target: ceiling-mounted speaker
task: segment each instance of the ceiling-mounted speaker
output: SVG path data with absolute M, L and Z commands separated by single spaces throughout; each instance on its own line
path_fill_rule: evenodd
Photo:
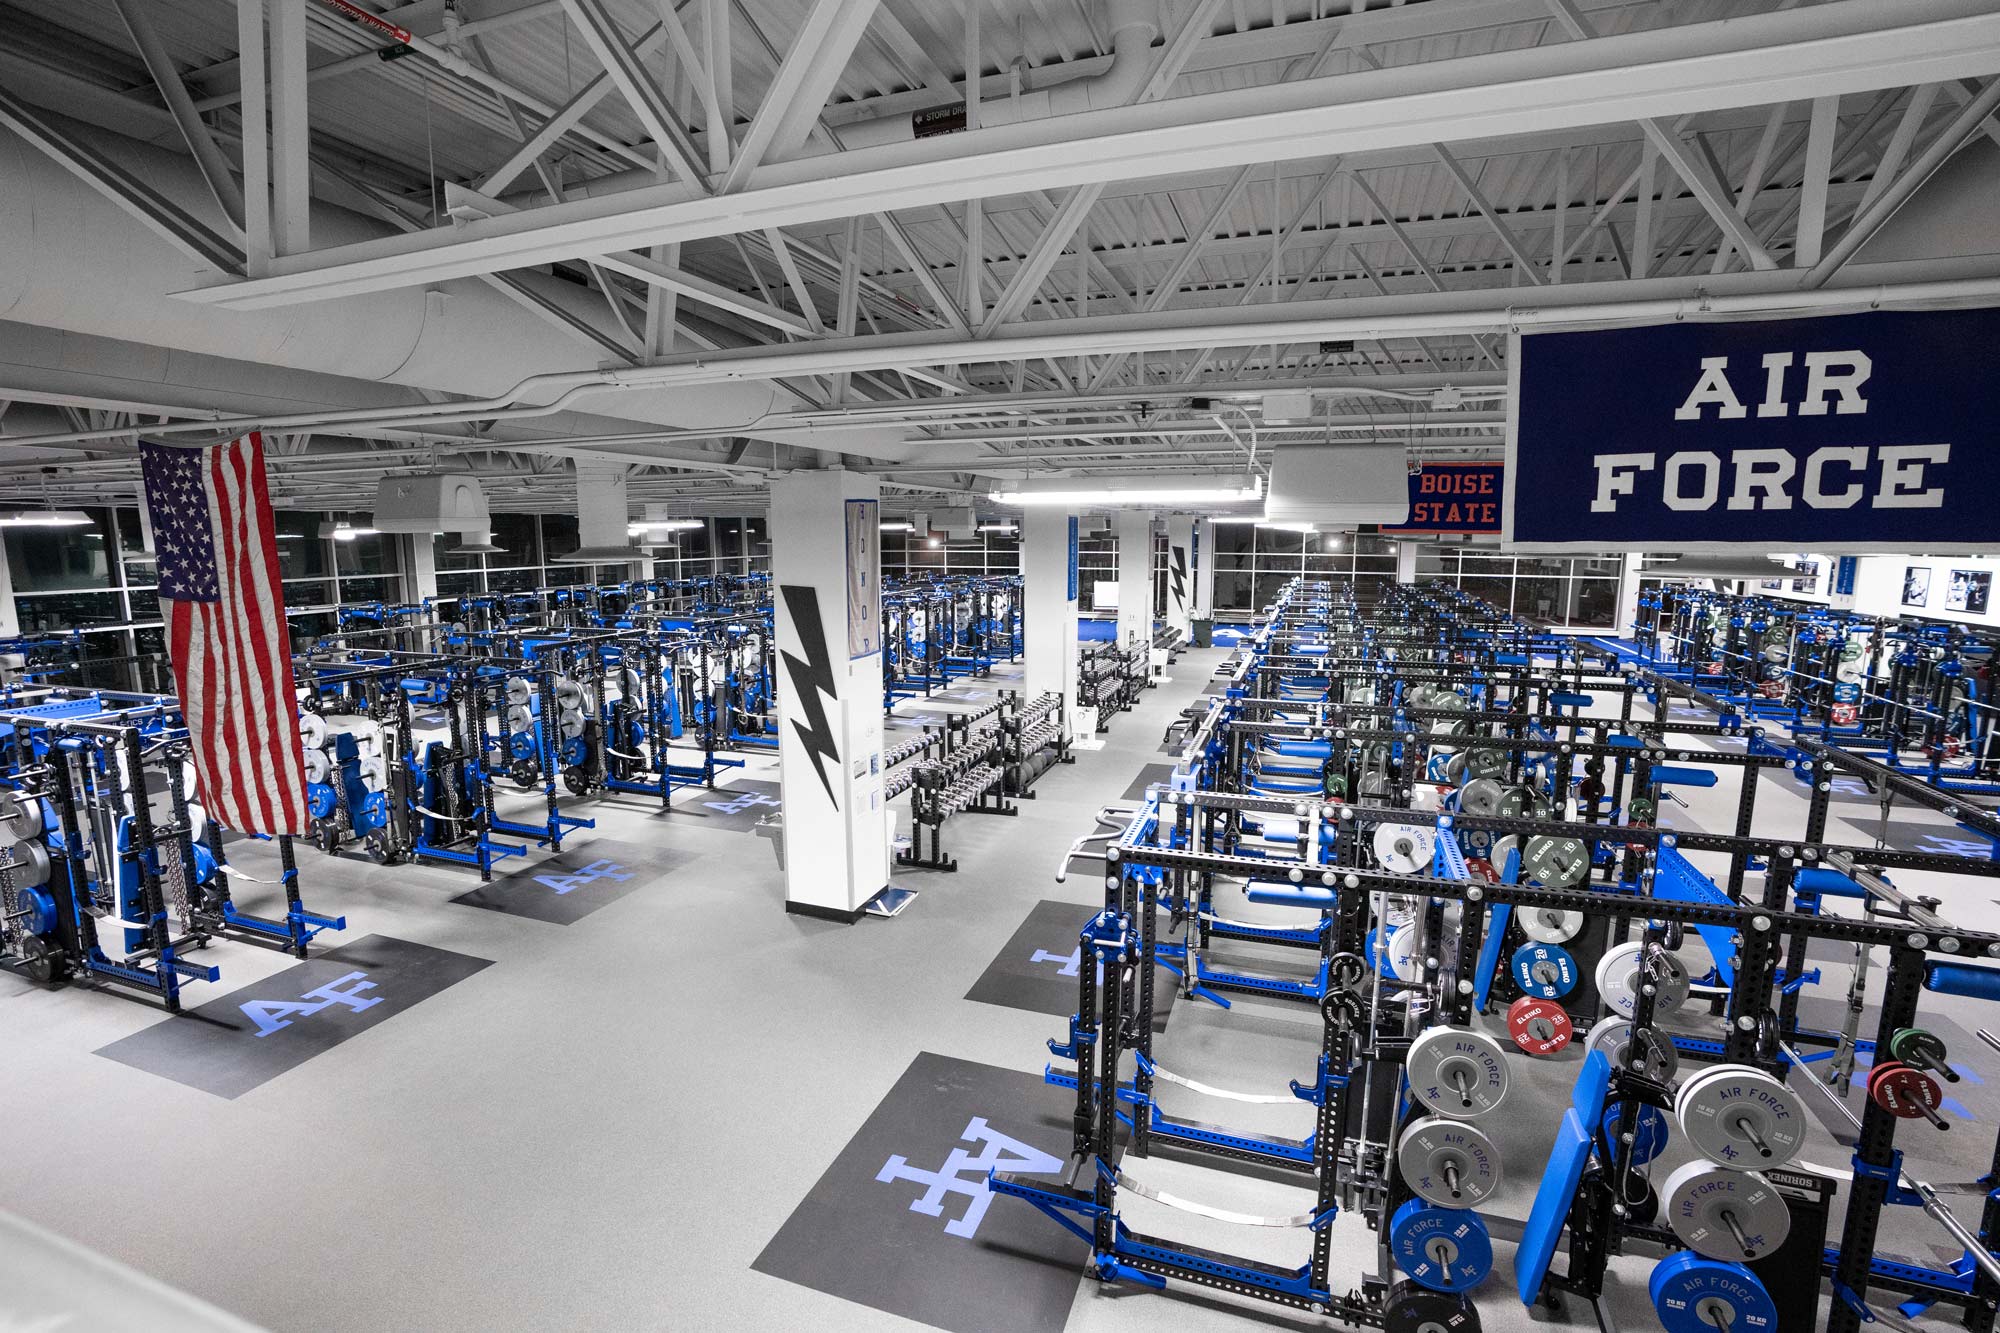
M 1110 527 L 1110 519 L 1100 515 L 1086 515 L 1077 517 L 1078 532 L 1079 536 L 1100 536 L 1108 532 Z
M 973 508 L 968 507 L 945 507 L 934 510 L 930 516 L 933 527 L 943 532 L 949 540 L 969 540 L 977 536 L 976 521 Z
M 372 523 L 378 531 L 401 533 L 485 533 L 492 527 L 487 502 L 477 477 L 467 474 L 432 473 L 412 476 L 384 477 L 378 484 Z
M 1366 523 L 1400 524 L 1409 520 L 1409 471 L 1403 445 L 1289 444 L 1275 447 L 1264 517 L 1271 522 L 1306 522 L 1344 526 Z

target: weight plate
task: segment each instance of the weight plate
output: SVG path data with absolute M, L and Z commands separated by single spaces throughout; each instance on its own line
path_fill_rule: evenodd
M 1871 1070 L 1866 1087 L 1870 1098 L 1884 1110 L 1899 1118 L 1908 1119 L 1925 1118 L 1926 1108 L 1935 1113 L 1941 1102 L 1941 1091 L 1938 1082 L 1923 1071 L 1902 1063 L 1888 1063 Z
M 1498 873 L 1491 862 L 1483 858 L 1473 857 L 1467 860 L 1467 870 L 1471 878 L 1491 883 L 1496 883 L 1500 880 Z
M 325 783 L 330 767 L 330 762 L 325 751 L 317 748 L 307 748 L 304 753 L 304 772 L 308 783 Z
M 386 785 L 387 767 L 386 761 L 378 756 L 370 756 L 359 761 L 357 767 L 359 780 L 369 792 L 381 792 Z
M 1554 1000 L 1522 995 L 1509 1006 L 1508 1023 L 1510 1037 L 1523 1052 L 1535 1056 L 1550 1055 L 1566 1047 L 1573 1036 L 1573 1024 L 1567 1012 Z
M 1630 1021 L 1614 1014 L 1601 1019 L 1591 1027 L 1585 1038 L 1585 1051 L 1602 1051 L 1615 1070 L 1625 1067 L 1632 1030 Z M 1655 1082 L 1664 1083 L 1671 1079 L 1677 1068 L 1678 1054 L 1671 1041 L 1649 1031 L 1643 1044 L 1642 1059 L 1636 1071 Z
M 327 726 L 323 717 L 316 713 L 307 712 L 300 715 L 300 735 L 304 747 L 310 750 L 322 748 L 326 744 L 327 734 Z
M 1622 1017 L 1630 1019 L 1635 1012 L 1640 988 L 1639 961 L 1645 949 L 1641 942 L 1631 941 L 1609 948 L 1601 958 L 1594 974 L 1596 986 L 1606 1005 Z M 1671 951 L 1661 950 L 1654 956 L 1651 979 L 1655 989 L 1654 1010 L 1656 1017 L 1674 1013 L 1685 1004 L 1690 993 L 1691 979 L 1684 964 Z
M 1459 791 L 1459 811 L 1467 815 L 1486 818 L 1499 816 L 1501 800 L 1507 788 L 1494 778 L 1476 778 L 1466 783 Z
M 1509 856 L 1520 847 L 1520 835 L 1507 835 L 1495 839 L 1491 845 L 1487 858 L 1496 870 L 1504 877 Z
M 1390 973 L 1400 980 L 1410 982 L 1421 981 L 1424 969 L 1424 959 L 1418 949 L 1417 932 L 1413 924 L 1398 926 L 1391 931 L 1383 951 Z
M 0 865 L 8 868 L 15 888 L 39 888 L 48 882 L 50 871 L 50 858 L 47 846 L 39 839 L 28 839 L 0 852 Z
M 581 735 L 585 724 L 584 713 L 572 711 L 561 711 L 558 718 L 559 731 L 564 738 L 573 739 Z
M 1500 1105 L 1508 1087 L 1509 1071 L 1503 1048 L 1488 1034 L 1467 1028 L 1434 1026 L 1425 1030 L 1412 1044 L 1405 1061 L 1411 1093 L 1429 1109 L 1446 1115 L 1473 1118 L 1489 1113 Z
M 509 677 L 504 686 L 504 696 L 509 706 L 526 707 L 533 696 L 533 687 L 527 679 L 519 677 Z
M 1580 934 L 1584 921 L 1583 913 L 1579 911 L 1544 907 L 1517 909 L 1516 917 L 1529 939 L 1536 942 L 1557 945 L 1566 943 Z
M 1558 944 L 1532 943 L 1517 948 L 1511 956 L 1510 972 L 1516 983 L 1527 996 L 1551 1000 L 1559 999 L 1575 989 L 1579 973 L 1574 959 L 1567 950 Z
M 8 794 L 0 802 L 0 840 L 15 842 L 39 836 L 44 830 L 41 802 L 33 796 Z
M 1431 1292 L 1407 1278 L 1393 1284 L 1384 1306 L 1384 1324 L 1386 1333 L 1479 1333 L 1481 1326 L 1477 1312 L 1466 1294 Z
M 1502 793 L 1497 812 L 1501 817 L 1516 818 L 1527 816 L 1533 803 L 1533 792 L 1525 786 L 1514 785 L 1506 787 Z
M 1742 1065 L 1720 1065 L 1684 1082 L 1675 1099 L 1675 1118 L 1697 1152 L 1717 1163 L 1772 1167 L 1789 1162 L 1803 1147 L 1806 1116 L 1792 1093 L 1776 1079 L 1756 1068 Z
M 513 733 L 525 732 L 533 726 L 533 714 L 526 703 L 511 704 L 506 713 L 506 729 Z
M 1776 1307 L 1760 1280 L 1742 1265 L 1710 1260 L 1685 1250 L 1669 1257 L 1656 1266 L 1649 1282 L 1649 1293 L 1665 1333 L 1773 1333 L 1778 1327 Z
M 553 684 L 553 694 L 559 708 L 568 711 L 581 710 L 585 704 L 585 693 L 582 686 L 570 677 L 558 677 Z
M 1385 871 L 1395 874 L 1427 874 L 1432 866 L 1435 846 L 1435 830 L 1428 826 L 1398 823 L 1385 823 L 1377 826 L 1373 838 L 1373 847 L 1379 864 Z
M 1890 1052 L 1895 1060 L 1912 1065 L 1919 1069 L 1938 1073 L 1949 1081 L 1958 1081 L 1959 1076 L 1947 1063 L 1947 1049 L 1942 1038 L 1928 1030 L 1920 1028 L 1906 1028 L 1895 1033 L 1891 1039 Z
M 1586 878 L 1590 868 L 1590 855 L 1584 844 L 1578 839 L 1538 835 L 1527 839 L 1523 851 L 1523 872 L 1529 878 L 1549 888 L 1564 889 L 1576 886 Z
M 1463 752 L 1451 754 L 1445 762 L 1444 770 L 1448 781 L 1455 785 L 1463 783 L 1467 780 L 1465 758 Z
M 43 888 L 20 886 L 17 890 L 17 911 L 21 913 L 20 926 L 28 936 L 52 934 L 56 929 L 58 921 L 54 900 Z
M 1507 771 L 1507 756 L 1504 751 L 1488 748 L 1475 748 L 1466 752 L 1466 771 L 1472 778 L 1498 778 Z
M 308 808 L 312 818 L 323 819 L 330 817 L 335 812 L 337 801 L 335 792 L 332 787 L 323 783 L 309 783 L 307 788 Z
M 1420 1198 L 1406 1201 L 1392 1217 L 1389 1228 L 1390 1248 L 1397 1265 L 1417 1284 L 1434 1291 L 1452 1293 L 1468 1291 L 1480 1284 L 1491 1273 L 1493 1260 L 1491 1239 L 1483 1219 L 1473 1211 L 1432 1206 Z
M 1411 1120 L 1398 1139 L 1397 1162 L 1401 1177 L 1420 1198 L 1441 1208 L 1473 1208 L 1496 1192 L 1501 1176 L 1501 1158 L 1498 1148 L 1482 1129 L 1472 1123 L 1433 1116 Z
M 1647 1164 L 1656 1158 L 1665 1147 L 1669 1137 L 1669 1122 L 1665 1112 L 1658 1107 L 1647 1104 L 1640 1104 L 1635 1122 L 1631 1161 L 1636 1166 Z M 1600 1126 L 1606 1140 L 1615 1142 L 1622 1113 L 1622 1103 L 1614 1101 L 1608 1104 Z
M 1682 1243 L 1707 1258 L 1741 1263 L 1768 1255 L 1782 1246 L 1790 1227 L 1789 1206 L 1762 1174 L 1692 1160 L 1670 1173 L 1661 1191 L 1661 1202 L 1668 1224 Z

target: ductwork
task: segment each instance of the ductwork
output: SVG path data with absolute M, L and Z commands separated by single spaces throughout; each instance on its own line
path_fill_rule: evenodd
M 1162 33 L 1161 16 L 1165 0 L 1110 0 L 1111 49 L 1109 65 L 1096 74 L 1070 77 L 1044 87 L 1027 89 L 1016 95 L 979 103 L 979 119 L 982 129 L 1120 107 L 1135 101 L 1156 64 L 1152 44 Z M 907 112 L 843 123 L 835 131 L 844 150 L 910 141 L 916 137 L 918 116 L 935 115 L 931 112 Z M 564 185 L 566 198 L 596 197 L 660 183 L 657 171 L 637 169 Z M 505 197 L 510 206 L 527 208 L 552 202 L 545 190 L 529 189 Z M 813 156 L 824 150 L 809 145 L 799 156 Z M 977 87 L 976 74 L 968 73 L 967 88 Z M 698 129 L 693 136 L 699 147 L 704 136 Z
M 204 355 L 475 398 L 505 394 L 532 376 L 597 369 L 601 353 L 478 281 L 456 281 L 278 310 L 241 312 L 207 309 L 170 294 L 215 281 L 218 275 L 137 223 L 87 185 L 9 131 L 0 135 L 0 295 L 0 319 Z M 796 431 L 759 431 L 761 419 L 796 406 L 795 398 L 766 379 L 686 390 L 629 389 L 576 405 L 634 423 L 705 429 L 863 454 L 904 438 L 901 430 L 876 428 L 803 437 Z M 153 188 L 220 228 L 221 215 L 190 159 L 71 122 L 67 127 Z M 388 235 L 386 224 L 316 201 L 310 226 L 316 243 L 347 244 Z M 531 272 L 517 275 L 540 295 L 586 323 L 604 326 L 601 295 L 573 283 Z

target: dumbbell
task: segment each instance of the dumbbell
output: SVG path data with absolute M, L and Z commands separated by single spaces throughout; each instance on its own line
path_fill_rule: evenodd
M 1921 1070 L 1898 1061 L 1876 1066 L 1869 1074 L 1867 1088 L 1869 1097 L 1875 1104 L 1898 1118 L 1913 1119 L 1922 1117 L 1942 1132 L 1952 1127 L 1935 1109 L 1941 1102 L 1941 1094 L 1937 1081 Z

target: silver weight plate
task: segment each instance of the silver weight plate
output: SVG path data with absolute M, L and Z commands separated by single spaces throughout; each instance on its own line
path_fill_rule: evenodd
M 1498 778 L 1507 771 L 1507 755 L 1503 751 L 1487 748 L 1475 748 L 1467 751 L 1466 768 L 1469 775 L 1479 778 Z
M 1521 842 L 1519 835 L 1506 835 L 1494 839 L 1490 847 L 1487 859 L 1497 873 L 1504 875 L 1508 856 L 1518 848 Z
M 1418 931 L 1413 923 L 1397 927 L 1390 934 L 1383 951 L 1390 970 L 1397 979 L 1407 982 L 1419 981 L 1423 976 L 1424 959 L 1418 948 Z
M 1396 874 L 1427 874 L 1432 866 L 1435 847 L 1435 829 L 1429 826 L 1397 823 L 1385 823 L 1377 826 L 1373 838 L 1373 847 L 1382 870 Z
M 0 841 L 11 843 L 37 837 L 43 830 L 43 817 L 39 798 L 21 795 L 8 795 L 0 799 Z
M 1534 802 L 1533 794 L 1527 787 L 1515 785 L 1506 787 L 1498 804 L 1498 814 L 1503 817 L 1512 818 L 1524 817 L 1531 812 Z
M 533 687 L 529 681 L 520 677 L 510 677 L 506 682 L 504 688 L 505 699 L 510 706 L 519 706 L 526 707 L 533 695 Z
M 1398 1139 L 1397 1158 L 1400 1174 L 1413 1191 L 1428 1203 L 1445 1208 L 1469 1209 L 1477 1207 L 1497 1191 L 1502 1171 L 1502 1158 L 1493 1140 L 1475 1124 L 1431 1115 L 1411 1121 Z
M 1447 758 L 1445 766 L 1445 774 L 1448 781 L 1455 785 L 1462 784 L 1466 781 L 1466 770 L 1465 755 L 1461 753 L 1454 753 Z
M 1585 1037 L 1584 1050 L 1601 1050 L 1615 1070 L 1625 1066 L 1632 1028 L 1630 1020 L 1614 1015 L 1601 1019 L 1590 1028 Z M 1669 1039 L 1662 1036 L 1647 1043 L 1648 1058 L 1638 1071 L 1656 1082 L 1666 1082 L 1672 1078 L 1678 1067 L 1678 1053 Z
M 1528 938 L 1538 943 L 1563 944 L 1575 938 L 1581 931 L 1585 919 L 1580 911 L 1547 907 L 1517 908 L 1516 916 Z
M 1674 1233 L 1688 1248 L 1707 1258 L 1740 1263 L 1765 1257 L 1779 1248 L 1788 1236 L 1791 1220 L 1787 1202 L 1761 1174 L 1696 1160 L 1684 1164 L 1669 1175 L 1661 1192 L 1661 1209 Z
M 307 712 L 300 715 L 300 733 L 303 745 L 308 749 L 319 749 L 325 745 L 327 737 L 327 726 L 323 717 L 319 714 Z
M 558 707 L 565 711 L 581 710 L 584 706 L 585 696 L 583 688 L 577 681 L 568 677 L 559 677 L 554 681 L 553 691 Z
M 1538 835 L 1527 839 L 1523 849 L 1523 872 L 1525 876 L 1549 888 L 1558 889 L 1572 888 L 1584 881 L 1590 871 L 1590 853 L 1581 841 L 1572 838 Z
M 1791 1161 L 1802 1148 L 1806 1130 L 1804 1110 L 1792 1092 L 1772 1076 L 1748 1065 L 1722 1065 L 1706 1070 L 1685 1082 L 1676 1095 L 1674 1116 L 1693 1147 L 1712 1162 L 1739 1167 L 1777 1167 Z
M 1501 802 L 1506 789 L 1501 783 L 1491 778 L 1482 777 L 1466 782 L 1460 790 L 1459 809 L 1464 814 L 1477 817 L 1489 818 L 1499 815 Z
M 506 726 L 509 733 L 517 733 L 529 730 L 533 723 L 533 714 L 525 703 L 509 705 L 506 715 Z
M 304 753 L 304 772 L 308 782 L 321 783 L 326 782 L 330 766 L 330 762 L 325 751 L 318 748 L 307 748 Z
M 50 874 L 50 858 L 46 845 L 38 839 L 28 839 L 0 852 L 0 866 L 7 866 L 16 888 L 34 888 L 46 885 Z
M 1495 1039 L 1482 1032 L 1466 1028 L 1434 1026 L 1425 1030 L 1412 1044 L 1405 1062 L 1411 1093 L 1430 1110 L 1452 1117 L 1476 1118 L 1494 1111 L 1504 1099 L 1509 1079 L 1509 1068 L 1504 1051 Z
M 1644 946 L 1636 941 L 1613 945 L 1603 953 L 1594 971 L 1594 981 L 1602 1001 L 1619 1017 L 1630 1020 L 1635 1013 L 1639 987 L 1638 962 Z

